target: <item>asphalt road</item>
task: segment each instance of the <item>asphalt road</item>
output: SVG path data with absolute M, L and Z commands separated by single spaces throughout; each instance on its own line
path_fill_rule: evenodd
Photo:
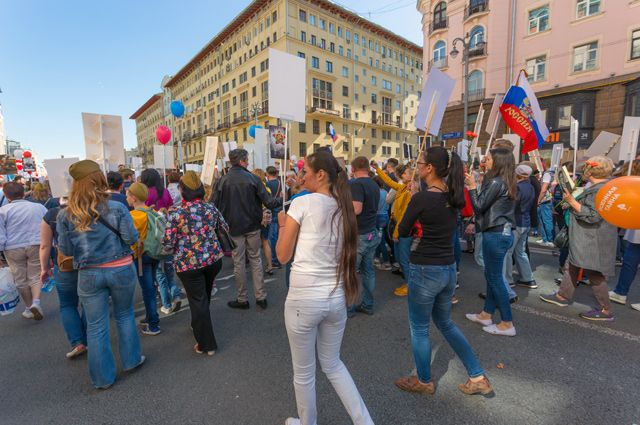
M 496 397 L 467 396 L 457 391 L 457 384 L 466 380 L 465 369 L 438 332 L 432 328 L 433 374 L 438 386 L 435 396 L 410 395 L 394 388 L 393 380 L 413 370 L 405 299 L 394 297 L 392 291 L 401 279 L 387 272 L 378 272 L 376 294 L 378 303 L 374 317 L 359 315 L 349 320 L 343 346 L 343 359 L 354 378 L 376 424 L 636 424 L 640 422 L 640 313 L 615 304 L 615 323 L 590 323 L 578 318 L 578 313 L 594 302 L 590 289 L 579 287 L 574 305 L 563 309 L 539 301 L 538 295 L 556 289 L 557 260 L 547 249 L 537 248 L 533 253 L 539 290 L 517 289 L 521 301 L 513 307 L 517 338 L 496 337 L 482 332 L 479 326 L 465 320 L 464 313 L 480 311 L 483 302 L 476 295 L 486 285 L 481 271 L 473 262 L 472 256 L 464 253 L 460 278 L 459 303 L 454 309 L 454 318 L 474 348 L 495 389 Z M 253 305 L 247 312 L 226 308 L 226 301 L 234 298 L 235 288 L 230 261 L 226 261 L 217 284 L 219 289 L 211 305 L 214 327 L 220 348 L 213 358 L 193 354 L 188 309 L 161 319 L 162 334 L 156 337 L 140 336 L 147 361 L 136 373 L 120 374 L 114 386 L 105 392 L 93 389 L 89 380 L 86 358 L 70 361 L 63 357 L 68 348 L 59 319 L 57 295 L 43 297 L 45 320 L 39 323 L 23 319 L 19 314 L 0 318 L 0 424 L 253 424 L 260 425 L 283 424 L 287 417 L 296 415 L 289 348 L 283 321 L 283 304 L 286 295 L 282 271 L 268 278 L 269 308 L 264 312 Z M 330 384 L 318 369 L 317 388 L 320 424 L 347 424 L 351 422 Z M 640 303 L 640 284 L 635 283 L 629 298 Z M 138 315 L 144 311 L 141 303 L 136 304 Z

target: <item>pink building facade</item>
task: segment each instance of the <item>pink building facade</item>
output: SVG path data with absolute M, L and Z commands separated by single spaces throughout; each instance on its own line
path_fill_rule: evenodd
M 470 47 L 469 72 L 469 121 L 472 128 L 479 102 L 483 101 L 489 107 L 496 93 L 504 93 L 522 68 L 528 72 L 531 85 L 537 94 L 551 134 L 547 144 L 550 149 L 553 143 L 564 143 L 568 145 L 570 115 L 580 120 L 580 138 L 581 148 L 587 147 L 602 129 L 621 134 L 624 115 L 640 116 L 640 0 L 418 0 L 417 9 L 423 14 L 424 52 L 425 73 L 432 67 L 438 67 L 457 81 L 446 113 L 440 137 L 463 131 L 463 79 L 462 44 L 455 46 L 460 53 L 454 59 L 450 55 L 455 37 L 465 37 Z M 452 138 L 453 143 L 461 138 Z

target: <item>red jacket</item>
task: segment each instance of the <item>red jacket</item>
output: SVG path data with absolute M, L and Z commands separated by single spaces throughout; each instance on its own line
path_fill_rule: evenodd
M 472 216 L 473 214 L 473 210 L 468 190 L 465 186 L 464 190 L 465 204 L 464 208 L 461 209 L 461 216 L 464 218 L 468 218 Z

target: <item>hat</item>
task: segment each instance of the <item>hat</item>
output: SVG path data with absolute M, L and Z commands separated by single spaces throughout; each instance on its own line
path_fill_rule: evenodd
M 141 202 L 145 202 L 148 198 L 148 190 L 147 186 L 141 183 L 136 182 L 131 185 L 127 190 L 136 198 Z
M 193 171 L 189 170 L 182 176 L 180 180 L 184 186 L 192 190 L 196 190 L 202 186 L 202 183 L 198 175 Z
M 100 166 L 95 162 L 91 160 L 82 160 L 72 164 L 69 168 L 69 173 L 74 180 L 80 180 L 97 171 L 101 171 Z
M 516 167 L 516 174 L 519 176 L 529 177 L 532 173 L 533 171 L 531 167 L 527 165 L 521 164 Z

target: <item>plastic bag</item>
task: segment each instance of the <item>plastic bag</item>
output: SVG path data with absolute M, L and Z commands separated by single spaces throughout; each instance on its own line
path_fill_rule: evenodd
M 19 302 L 19 294 L 16 288 L 12 274 L 8 267 L 0 268 L 0 316 L 8 315 L 14 312 Z

